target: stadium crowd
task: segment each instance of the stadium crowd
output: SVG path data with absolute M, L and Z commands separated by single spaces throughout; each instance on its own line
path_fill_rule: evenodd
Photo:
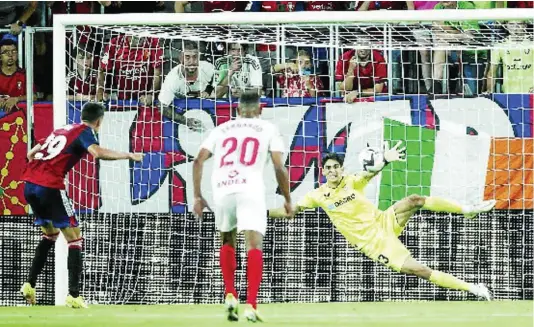
M 244 89 L 257 88 L 264 96 L 292 97 L 341 96 L 349 103 L 361 97 L 385 94 L 457 94 L 468 96 L 489 92 L 512 93 L 531 93 L 534 89 L 534 51 L 530 51 L 532 40 L 524 35 L 531 36 L 532 22 L 512 21 L 494 26 L 492 32 L 504 43 L 511 42 L 523 45 L 514 50 L 431 50 L 432 46 L 444 45 L 443 34 L 456 35 L 459 40 L 473 37 L 473 33 L 493 25 L 476 22 L 441 22 L 439 28 L 423 26 L 410 30 L 413 41 L 421 46 L 420 50 L 340 49 L 335 67 L 329 67 L 331 60 L 328 49 L 285 47 L 285 54 L 278 54 L 277 46 L 265 44 L 221 43 L 196 42 L 180 40 L 164 40 L 126 35 L 96 33 L 91 27 L 79 27 L 77 33 L 68 40 L 72 59 L 67 76 L 70 100 L 136 100 L 143 104 L 153 104 L 157 99 L 163 106 L 169 106 L 175 97 L 194 97 L 213 98 L 238 97 Z M 26 74 L 19 61 L 19 37 L 25 26 L 51 26 L 55 14 L 90 14 L 168 12 L 175 13 L 237 11 L 283 12 L 287 11 L 394 10 L 435 10 L 444 9 L 473 10 L 484 8 L 533 8 L 533 1 L 266 1 L 103 1 L 31 2 L 3 2 L 0 6 L 0 19 L 9 30 L 0 37 L 1 68 L 0 81 L 0 108 L 8 112 L 17 108 L 17 103 L 26 100 Z M 52 33 L 41 32 L 34 35 L 34 99 L 46 101 L 52 98 Z

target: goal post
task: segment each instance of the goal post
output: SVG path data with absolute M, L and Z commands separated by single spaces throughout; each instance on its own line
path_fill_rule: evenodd
M 321 154 L 331 150 L 346 154 L 346 171 L 358 172 L 357 155 L 367 141 L 376 146 L 384 140 L 392 142 L 402 140 L 408 143 L 408 163 L 389 167 L 367 187 L 366 194 L 382 210 L 409 193 L 445 196 L 468 204 L 490 198 L 499 200 L 500 210 L 469 223 L 453 215 L 422 213 L 410 225 L 402 239 L 414 255 L 435 268 L 452 272 L 471 281 L 482 281 L 501 289 L 499 296 L 505 299 L 526 299 L 533 294 L 532 275 L 527 272 L 534 267 L 532 236 L 531 170 L 532 122 L 522 110 L 532 108 L 527 94 L 462 96 L 450 97 L 393 93 L 393 50 L 483 50 L 511 46 L 500 43 L 488 21 L 502 27 L 502 21 L 534 19 L 534 9 L 492 9 L 480 10 L 386 11 L 324 13 L 320 12 L 175 14 L 54 15 L 54 128 L 78 121 L 82 101 L 68 101 L 71 87 L 66 81 L 67 69 L 75 60 L 70 49 L 80 44 L 77 27 L 87 26 L 99 50 L 91 50 L 93 57 L 103 56 L 111 39 L 124 35 L 157 39 L 159 43 L 149 43 L 142 57 L 151 65 L 126 72 L 111 67 L 106 73 L 105 87 L 110 90 L 111 102 L 99 137 L 102 145 L 121 151 L 141 151 L 147 153 L 144 163 L 94 162 L 84 158 L 67 180 L 85 239 L 82 295 L 92 303 L 116 304 L 133 303 L 216 303 L 222 298 L 217 253 L 218 242 L 212 214 L 199 225 L 188 212 L 192 186 L 190 161 L 206 133 L 195 132 L 164 117 L 161 104 L 144 106 L 120 95 L 125 85 L 113 78 L 119 76 L 156 79 L 154 70 L 175 59 L 167 57 L 167 52 L 175 52 L 173 42 L 202 42 L 230 51 L 230 44 L 264 45 L 277 56 L 270 63 L 284 63 L 286 46 L 324 51 L 324 87 L 328 95 L 282 97 L 283 86 L 264 98 L 263 117 L 277 124 L 289 149 L 287 159 L 294 201 L 321 183 Z M 419 300 L 472 300 L 467 294 L 438 289 L 408 277 L 393 274 L 358 254 L 334 229 L 323 212 L 306 212 L 291 222 L 270 222 L 265 247 L 265 277 L 260 296 L 262 302 L 374 301 L 408 299 Z M 385 58 L 388 90 L 358 99 L 355 103 L 342 103 L 336 66 L 345 49 L 379 49 Z M 202 121 L 207 130 L 235 116 L 235 103 L 216 96 L 209 100 L 186 97 L 172 100 L 172 110 Z M 432 22 L 457 22 L 476 21 L 488 27 L 469 38 L 454 34 L 443 44 L 420 43 L 413 35 L 414 30 L 429 27 Z M 64 305 L 68 281 L 66 244 L 62 236 L 55 251 L 55 305 Z M 273 173 L 267 173 L 268 207 L 281 205 Z M 502 171 L 518 176 L 524 185 L 522 189 L 501 175 Z M 237 281 L 245 281 L 244 256 L 240 254 Z M 204 190 L 211 197 L 207 175 Z M 211 56 L 214 64 L 225 53 Z M 503 166 L 503 157 L 516 166 Z M 163 69 L 162 83 L 170 74 Z M 155 100 L 159 94 L 150 90 Z

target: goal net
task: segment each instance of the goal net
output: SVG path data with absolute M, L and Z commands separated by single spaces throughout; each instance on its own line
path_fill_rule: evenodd
M 55 125 L 80 122 L 80 109 L 86 99 L 101 96 L 109 108 L 98 137 L 101 145 L 115 150 L 146 152 L 143 163 L 107 162 L 85 158 L 68 177 L 68 191 L 80 218 L 85 241 L 82 295 L 93 303 L 220 303 L 224 292 L 218 261 L 219 239 L 211 212 L 200 224 L 189 214 L 192 196 L 192 160 L 210 129 L 236 116 L 236 98 L 242 90 L 257 88 L 264 96 L 263 118 L 274 122 L 282 132 L 288 151 L 286 158 L 294 201 L 325 181 L 321 176 L 321 156 L 330 150 L 345 153 L 347 173 L 359 172 L 358 153 L 366 146 L 401 140 L 407 145 L 408 162 L 391 164 L 367 186 L 366 195 L 383 210 L 409 194 L 443 196 L 469 205 L 486 199 L 498 199 L 497 210 L 471 221 L 456 215 L 423 212 L 415 216 L 400 238 L 416 258 L 436 269 L 449 272 L 471 282 L 486 282 L 502 300 L 533 298 L 533 192 L 532 91 L 533 84 L 532 23 L 522 11 L 498 10 L 475 13 L 442 12 L 418 13 L 341 13 L 334 22 L 322 13 L 289 13 L 274 17 L 251 14 L 104 16 L 59 17 L 55 22 L 55 96 Z M 473 300 L 472 295 L 440 289 L 427 282 L 392 272 L 362 256 L 336 231 L 322 210 L 305 212 L 291 221 L 270 221 L 264 245 L 265 265 L 260 302 L 386 301 L 399 300 Z M 66 276 L 65 251 L 55 251 L 56 304 L 66 292 L 66 283 L 58 283 L 58 276 Z M 246 294 L 246 254 L 240 241 L 236 282 L 241 295 Z M 266 172 L 268 206 L 272 208 L 282 205 L 272 171 Z M 199 119 L 206 129 L 200 132 L 187 127 L 187 119 Z M 210 203 L 211 191 L 207 175 L 202 185 Z M 390 15 L 386 24 L 379 15 Z

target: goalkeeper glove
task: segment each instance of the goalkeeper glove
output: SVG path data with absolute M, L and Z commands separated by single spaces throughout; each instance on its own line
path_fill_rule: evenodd
M 387 164 L 391 162 L 398 161 L 406 161 L 406 152 L 405 154 L 406 147 L 398 148 L 402 145 L 402 141 L 398 141 L 396 145 L 389 149 L 389 145 L 387 141 L 386 140 L 383 144 L 383 154 L 385 163 Z

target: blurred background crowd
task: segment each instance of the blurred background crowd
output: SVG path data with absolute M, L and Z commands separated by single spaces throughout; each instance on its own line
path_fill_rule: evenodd
M 135 100 L 145 104 L 160 103 L 165 106 L 170 106 L 175 98 L 188 97 L 220 98 L 237 97 L 244 89 L 256 88 L 266 97 L 303 97 L 340 96 L 350 103 L 358 98 L 383 94 L 453 94 L 472 97 L 485 92 L 512 93 L 532 93 L 534 89 L 534 53 L 532 45 L 532 23 L 523 21 L 511 21 L 503 23 L 465 21 L 461 22 L 441 22 L 409 29 L 411 42 L 419 45 L 419 49 L 339 48 L 333 60 L 332 52 L 325 48 L 288 46 L 283 49 L 271 44 L 219 42 L 198 42 L 183 40 L 163 40 L 126 34 L 96 32 L 93 27 L 80 27 L 70 35 L 68 51 L 72 60 L 65 65 L 70 100 Z M 278 12 L 299 11 L 437 10 L 444 9 L 471 10 L 497 8 L 533 8 L 533 1 L 171 1 L 97 1 L 45 2 L 0 2 L 0 25 L 4 26 L 0 40 L 1 67 L 0 82 L 0 108 L 8 112 L 17 108 L 18 103 L 26 100 L 26 74 L 22 54 L 23 30 L 27 27 L 51 27 L 56 14 L 180 13 L 178 14 L 234 11 L 238 12 L 253 11 L 274 15 Z M 33 61 L 34 97 L 35 101 L 50 101 L 53 93 L 52 72 L 53 47 L 51 29 L 37 29 L 34 34 Z M 466 39 L 472 39 L 480 32 L 485 35 L 494 34 L 499 44 L 513 42 L 517 47 L 483 47 L 460 50 L 447 50 L 440 47 L 444 42 L 440 34 L 452 35 L 460 43 Z

